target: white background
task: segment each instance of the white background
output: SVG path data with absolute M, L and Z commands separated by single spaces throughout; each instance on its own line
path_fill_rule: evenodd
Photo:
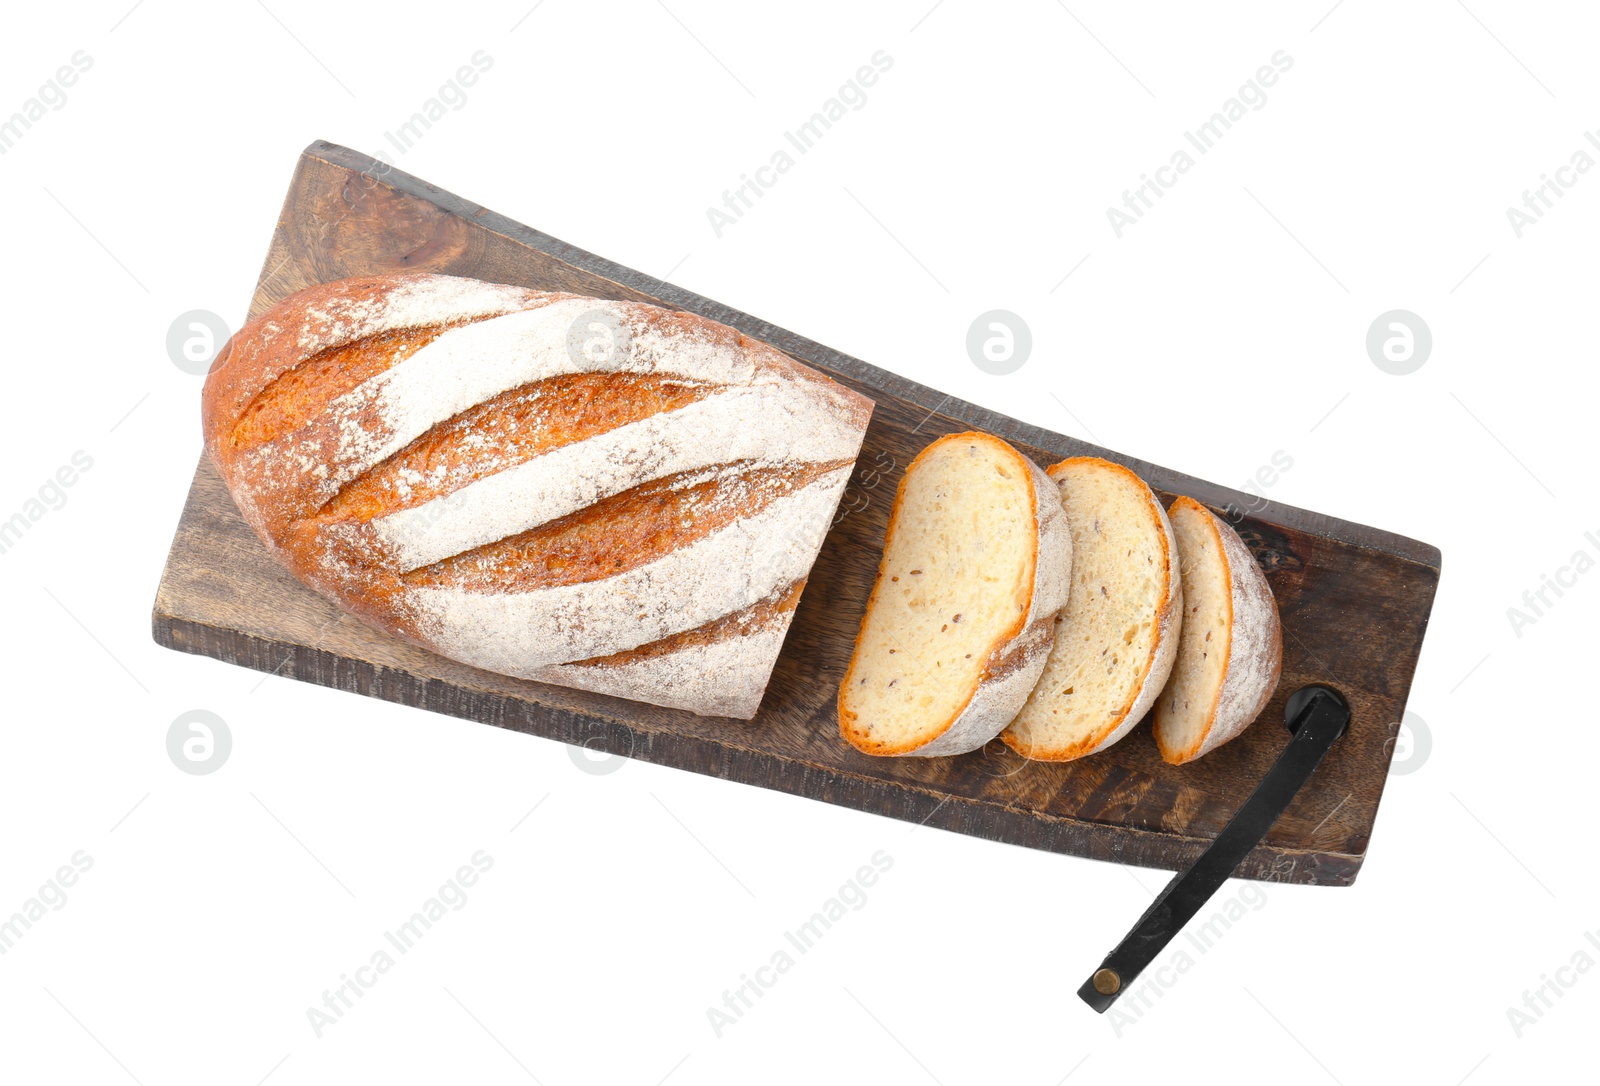
M 1505 214 L 1600 129 L 1592 12 L 1494 1 L 1191 8 L 1041 0 L 749 5 L 696 0 L 466 5 L 124 2 L 13 7 L 0 40 L 0 118 L 19 107 L 79 49 L 93 65 L 2 157 L 6 382 L 0 520 L 17 512 L 80 449 L 94 464 L 0 561 L 6 678 L 0 782 L 0 915 L 21 907 L 79 849 L 94 866 L 0 958 L 0 1079 L 35 1082 L 627 1082 L 1117 1083 L 1158 1078 L 1486 1084 L 1591 1075 L 1600 968 L 1583 974 L 1518 1035 L 1507 1014 L 1600 930 L 1591 828 L 1597 736 L 1589 691 L 1600 574 L 1586 573 L 1518 636 L 1506 612 L 1593 541 L 1594 264 L 1600 171 L 1582 177 L 1519 239 Z M 1165 875 L 1002 846 L 636 762 L 584 773 L 565 746 L 161 650 L 149 639 L 149 606 L 199 451 L 199 382 L 167 357 L 168 325 L 192 308 L 242 320 L 298 151 L 317 137 L 373 152 L 480 49 L 493 68 L 396 163 L 407 171 L 566 240 L 992 409 L 1224 484 L 1240 485 L 1281 450 L 1293 460 L 1272 498 L 1439 545 L 1445 573 L 1409 705 L 1432 738 L 1424 760 L 1414 726 L 1354 889 L 1277 887 L 1130 1023 L 1090 1014 L 1073 991 L 1157 891 Z M 495 860 L 468 898 L 319 1039 L 305 1013 L 480 848 Z M 880 49 L 894 67 L 743 219 L 716 237 L 705 213 Z M 720 1038 L 706 1014 L 879 849 L 894 863 L 854 910 Z M 1281 49 L 1294 66 L 1141 221 L 1116 238 L 1105 214 Z M 994 307 L 1015 311 L 1032 327 L 1034 354 L 1013 376 L 985 375 L 966 356 L 967 325 Z M 180 774 L 165 751 L 168 725 L 191 708 L 220 713 L 233 733 L 232 757 L 211 776 Z M 1409 377 L 1381 373 L 1364 348 L 1368 325 L 1395 307 L 1414 311 L 1433 329 L 1433 355 Z

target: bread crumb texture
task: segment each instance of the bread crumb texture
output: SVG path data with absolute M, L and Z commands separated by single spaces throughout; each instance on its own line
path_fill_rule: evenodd
M 1104 748 L 1125 735 L 1148 711 L 1169 674 L 1176 651 L 1182 592 L 1170 523 L 1150 488 L 1129 469 L 1102 459 L 1085 457 L 1066 460 L 1048 470 L 1059 489 L 1073 538 L 1070 599 L 1059 617 L 1055 640 L 1044 673 L 1019 714 L 1002 736 L 1010 747 L 1028 758 L 1069 761 Z
M 1065 575 L 1054 552 L 1071 544 L 1053 487 L 1040 470 L 1001 440 L 981 434 L 957 434 L 935 441 L 909 465 L 897 495 L 880 569 L 839 699 L 841 733 L 857 748 L 873 754 L 953 753 L 983 745 L 1014 714 L 1041 667 L 1053 633 L 1053 615 L 1065 599 Z M 1052 556 L 1042 593 L 1037 585 L 1042 539 L 1048 541 Z M 1004 689 L 1007 698 L 993 705 L 993 692 Z M 1043 615 L 1035 613 L 1041 597 L 1050 605 Z

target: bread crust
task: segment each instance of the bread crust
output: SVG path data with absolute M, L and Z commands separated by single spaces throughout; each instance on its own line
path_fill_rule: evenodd
M 1024 583 L 1029 586 L 1028 609 L 994 641 L 984 666 L 967 685 L 963 706 L 945 723 L 931 727 L 932 736 L 893 744 L 870 740 L 858 725 L 859 715 L 848 707 L 848 694 L 860 657 L 860 634 L 837 699 L 840 735 L 855 748 L 871 755 L 931 757 L 963 753 L 981 747 L 998 734 L 1022 706 L 1043 669 L 1054 637 L 1055 616 L 1066 602 L 1070 584 L 1071 536 L 1055 485 L 1037 465 L 1001 439 L 975 431 L 948 435 L 927 445 L 908 466 L 897 487 L 876 580 L 863 616 L 863 631 L 886 580 L 887 559 L 898 528 L 907 482 L 921 462 L 944 444 L 981 443 L 1025 468 L 1035 532 Z
M 201 399 L 206 446 L 245 517 L 276 558 L 304 582 L 370 624 L 429 650 L 489 670 L 715 715 L 753 717 L 803 586 L 859 450 L 873 403 L 768 346 L 695 314 L 425 273 L 344 279 L 296 293 L 245 325 L 215 360 Z M 612 327 L 611 354 L 593 359 L 572 344 L 591 316 Z
M 1166 684 L 1176 658 L 1181 626 L 1183 600 L 1180 571 L 1176 562 L 1177 544 L 1169 519 L 1160 502 L 1141 477 L 1123 465 L 1097 457 L 1069 457 L 1045 470 L 1054 486 L 1069 469 L 1086 463 L 1125 478 L 1146 498 L 1144 508 L 1159 539 L 1166 592 L 1153 617 L 1154 642 L 1141 667 L 1140 678 L 1116 716 L 1096 734 L 1074 744 L 1047 748 L 1021 740 L 1009 727 L 999 737 L 1015 752 L 1032 760 L 1061 762 L 1074 760 L 1105 749 L 1123 738 L 1145 717 Z
M 1197 739 L 1180 748 L 1172 743 L 1158 717 L 1155 735 L 1162 758 L 1173 765 L 1195 760 L 1237 736 L 1258 716 L 1272 697 L 1281 675 L 1282 629 L 1275 598 L 1261 568 L 1234 529 L 1193 498 L 1179 496 L 1168 510 L 1174 516 L 1181 506 L 1202 515 L 1225 564 L 1229 583 L 1226 658 L 1223 681 L 1217 687 L 1207 717 L 1206 726 Z

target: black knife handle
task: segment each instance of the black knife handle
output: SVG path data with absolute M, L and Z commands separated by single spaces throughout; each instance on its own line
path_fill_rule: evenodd
M 1345 699 L 1330 687 L 1312 685 L 1297 690 L 1289 699 L 1286 712 L 1287 724 L 1294 736 L 1261 782 L 1201 856 L 1185 871 L 1175 876 L 1155 899 L 1130 932 L 1104 960 L 1099 968 L 1078 991 L 1079 997 L 1102 1014 L 1198 912 L 1267 833 L 1312 774 L 1335 740 L 1347 729 L 1351 714 Z

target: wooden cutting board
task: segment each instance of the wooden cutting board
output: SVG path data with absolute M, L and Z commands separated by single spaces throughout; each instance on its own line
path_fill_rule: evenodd
M 1354 709 L 1351 729 L 1238 874 L 1273 881 L 1348 886 L 1363 863 L 1436 588 L 1439 550 L 1387 532 L 1272 503 L 1236 522 L 1278 596 L 1284 627 L 1283 681 L 1271 704 L 1243 736 L 1187 767 L 1163 763 L 1146 724 L 1105 752 L 1065 765 L 1026 762 L 999 744 L 952 759 L 875 759 L 859 753 L 838 738 L 833 702 L 879 559 L 888 511 L 903 468 L 926 443 L 947 433 L 976 428 L 1002 436 L 1044 466 L 1072 455 L 1094 454 L 1127 464 L 1165 499 L 1188 493 L 1220 513 L 1254 506 L 1255 498 L 970 405 L 658 280 L 584 252 L 343 147 L 321 142 L 309 146 L 298 163 L 249 312 L 252 318 L 295 290 L 346 276 L 423 269 L 551 290 L 648 302 L 703 314 L 779 348 L 876 400 L 876 410 L 840 517 L 822 548 L 756 720 L 717 719 L 489 674 L 412 647 L 349 618 L 278 566 L 241 518 L 218 475 L 202 457 L 175 536 L 153 611 L 153 637 L 164 646 L 335 688 L 997 841 L 1119 862 L 1178 870 L 1192 861 L 1237 809 L 1286 743 L 1283 702 L 1299 685 L 1320 681 L 1343 691 Z

